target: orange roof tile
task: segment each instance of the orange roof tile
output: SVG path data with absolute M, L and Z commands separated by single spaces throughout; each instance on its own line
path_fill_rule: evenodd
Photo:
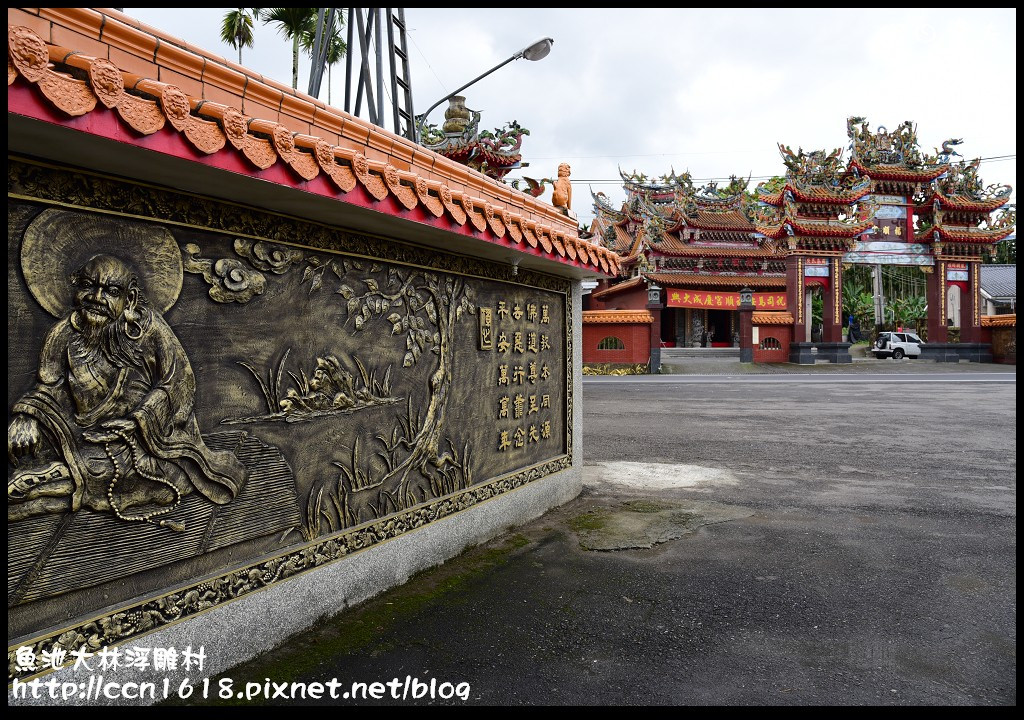
M 642 276 L 638 276 L 616 284 L 604 289 L 591 293 L 591 298 L 599 300 L 612 295 L 642 286 L 646 283 Z
M 742 288 L 745 284 L 751 287 L 774 287 L 783 288 L 787 285 L 785 276 L 779 276 L 757 275 L 753 276 L 731 275 L 703 275 L 683 273 L 647 273 L 647 278 L 663 286 L 713 286 Z
M 31 102 L 15 102 L 28 86 L 69 118 L 84 116 L 104 107 L 114 112 L 122 123 L 143 137 L 167 130 L 177 133 L 203 154 L 235 153 L 244 159 L 255 177 L 280 161 L 294 173 L 296 184 L 323 175 L 331 181 L 335 196 L 340 199 L 359 185 L 378 202 L 391 195 L 405 212 L 422 206 L 430 217 L 445 217 L 450 226 L 472 226 L 486 242 L 496 242 L 507 235 L 512 244 L 526 243 L 548 259 L 608 275 L 617 276 L 621 259 L 615 252 L 578 238 L 578 226 L 554 208 L 525 195 L 515 194 L 475 171 L 429 152 L 402 138 L 296 91 L 259 76 L 242 67 L 146 27 L 132 26 L 129 17 L 115 11 L 74 8 L 47 8 L 46 17 L 53 29 L 65 24 L 80 33 L 95 31 L 90 43 L 68 48 L 45 41 L 31 27 L 8 25 L 8 111 L 31 115 Z M 128 72 L 126 53 L 138 53 L 143 46 L 151 62 L 131 66 L 141 70 L 171 63 L 182 87 Z M 204 85 L 223 81 L 215 94 L 223 103 L 206 99 Z M 118 140 L 136 143 L 134 134 L 122 133 Z M 79 77 L 60 71 L 62 65 L 74 67 Z M 94 20 L 92 31 L 82 25 L 82 18 Z M 101 135 L 92 125 L 75 127 Z M 567 258 L 566 243 L 576 251 Z M 81 36 L 68 32 L 69 41 Z
M 870 176 L 872 180 L 893 180 L 915 182 L 924 182 L 931 181 L 949 170 L 948 164 L 918 169 L 912 169 L 899 165 L 877 165 L 869 166 L 862 163 L 857 159 L 851 160 L 851 166 L 855 167 L 863 173 Z
M 726 212 L 715 212 L 699 209 L 695 219 L 688 219 L 687 224 L 693 227 L 702 229 L 731 230 L 750 232 L 754 230 L 753 225 L 740 210 L 733 210 Z
M 933 229 L 940 237 L 943 242 L 979 243 L 984 244 L 997 242 L 1009 236 L 1015 229 L 1014 225 L 1003 228 L 984 229 L 964 226 L 940 225 Z
M 980 317 L 982 327 L 1015 327 L 1015 314 L 1008 314 L 1004 315 L 984 315 Z
M 582 312 L 582 321 L 584 324 L 611 323 L 644 323 L 648 324 L 653 323 L 654 319 L 652 314 L 648 311 L 636 310 L 593 310 Z
M 657 251 L 667 255 L 706 257 L 724 256 L 729 257 L 773 257 L 777 254 L 769 248 L 761 247 L 738 248 L 725 246 L 717 247 L 709 243 L 697 245 L 682 242 L 674 237 L 671 241 L 667 241 L 654 247 Z
M 766 312 L 756 311 L 752 313 L 751 323 L 755 325 L 787 325 L 795 323 L 792 313 L 788 312 Z

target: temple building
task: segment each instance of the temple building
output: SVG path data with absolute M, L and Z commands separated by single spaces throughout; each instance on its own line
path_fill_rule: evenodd
M 1004 185 L 984 186 L 976 174 L 981 160 L 953 162 L 959 140 L 948 140 L 932 154 L 921 153 L 914 124 L 906 121 L 890 132 L 883 126 L 872 132 L 862 117 L 848 118 L 849 156 L 844 160 L 844 149 L 806 151 L 778 145 L 786 172 L 748 191 L 748 182 L 735 175 L 724 189 L 713 183 L 696 188 L 689 173 L 670 173 L 657 178 L 621 172 L 626 200 L 616 209 L 602 192 L 593 194 L 595 217 L 588 236 L 621 256 L 620 277 L 601 280 L 586 301 L 584 323 L 625 332 L 622 311 L 646 311 L 652 370 L 670 348 L 720 348 L 749 346 L 757 362 L 850 362 L 849 345 L 843 337 L 842 268 L 858 264 L 915 266 L 926 275 L 928 308 L 928 357 L 939 360 L 989 360 L 980 307 L 979 269 L 984 255 L 1015 228 L 1015 208 L 1006 206 L 1012 189 Z M 583 348 L 585 363 L 613 362 L 614 351 L 636 363 L 642 351 L 624 346 L 618 335 L 610 334 Z M 741 338 L 740 291 L 750 291 L 753 306 L 751 338 Z M 959 336 L 950 337 L 949 328 L 958 328 Z
M 618 282 L 605 282 L 590 295 L 591 310 L 647 308 L 649 289 L 665 289 L 665 308 L 659 312 L 659 341 L 663 347 L 731 347 L 738 343 L 737 308 L 740 290 L 745 286 L 758 289 L 755 299 L 764 308 L 785 310 L 785 267 L 783 259 L 776 257 L 770 239 L 758 235 L 751 216 L 753 205 L 744 180 L 735 176 L 725 189 L 712 184 L 696 189 L 688 173 L 672 173 L 653 182 L 641 174 L 622 174 L 627 200 L 620 210 L 614 210 L 601 192 L 593 197 L 597 215 L 590 231 L 622 257 L 622 272 L 627 276 Z

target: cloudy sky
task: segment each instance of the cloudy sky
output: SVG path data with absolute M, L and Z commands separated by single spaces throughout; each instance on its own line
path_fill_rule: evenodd
M 963 138 L 962 155 L 983 158 L 981 177 L 987 183 L 1016 185 L 1016 9 L 874 9 L 766 10 L 748 9 L 535 9 L 410 8 L 406 10 L 415 108 L 418 112 L 545 35 L 555 40 L 550 56 L 538 62 L 513 61 L 465 91 L 468 106 L 482 113 L 481 128 L 495 129 L 514 119 L 531 131 L 522 144 L 524 159 L 531 167 L 508 176 L 554 177 L 560 161 L 572 164 L 573 206 L 584 225 L 593 215 L 590 191 L 604 191 L 616 205 L 623 199 L 618 168 L 654 176 L 688 169 L 697 181 L 752 175 L 755 182 L 784 172 L 776 143 L 807 150 L 847 147 L 846 118 L 854 114 L 867 118 L 871 130 L 916 121 L 922 151 L 931 152 L 947 138 Z M 219 40 L 219 28 L 226 9 L 125 8 L 125 13 L 217 54 L 237 60 L 237 52 Z M 243 65 L 289 85 L 291 74 L 290 45 L 270 26 L 258 26 L 255 48 L 243 51 Z M 333 72 L 331 104 L 343 106 L 344 70 Z M 301 59 L 299 89 L 308 85 L 309 60 Z M 444 103 L 430 114 L 431 122 L 443 121 Z M 326 81 L 320 99 L 327 101 Z

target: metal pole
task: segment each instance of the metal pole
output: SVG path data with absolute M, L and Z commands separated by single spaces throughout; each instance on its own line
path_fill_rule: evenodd
M 353 41 L 354 14 L 358 11 L 353 8 L 348 8 L 347 35 L 346 70 L 344 109 L 347 113 L 352 113 L 351 98 L 352 68 L 352 59 L 354 50 Z
M 874 297 L 874 319 L 877 330 L 884 322 L 884 300 L 882 292 L 881 271 L 881 264 L 875 264 L 872 269 Z
M 383 126 L 384 122 L 384 110 L 383 99 L 384 95 L 383 76 L 383 49 L 381 43 L 381 35 L 382 9 L 378 8 L 373 10 L 376 17 L 375 34 L 375 50 L 377 90 L 377 108 L 375 124 Z
M 522 57 L 522 53 L 520 52 L 507 59 L 498 65 L 490 69 L 442 98 L 431 106 L 423 113 L 416 116 L 416 138 L 418 143 L 421 137 L 419 127 L 421 122 L 425 122 L 431 111 L 444 102 L 457 95 L 462 91 L 485 77 L 518 58 Z

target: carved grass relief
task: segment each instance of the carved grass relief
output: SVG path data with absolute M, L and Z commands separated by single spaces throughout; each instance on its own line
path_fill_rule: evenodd
M 571 465 L 571 320 L 566 283 L 547 276 L 431 251 L 161 191 L 9 162 L 9 472 L 8 581 L 9 639 L 28 638 L 39 649 L 120 642 L 471 506 Z M 255 563 L 218 580 L 189 584 L 248 557 Z M 96 620 L 69 627 L 67 618 L 94 614 L 101 607 L 116 608 Z M 482 342 L 481 309 L 493 342 Z M 112 291 L 126 296 L 102 309 Z M 42 627 L 66 628 L 38 637 Z

